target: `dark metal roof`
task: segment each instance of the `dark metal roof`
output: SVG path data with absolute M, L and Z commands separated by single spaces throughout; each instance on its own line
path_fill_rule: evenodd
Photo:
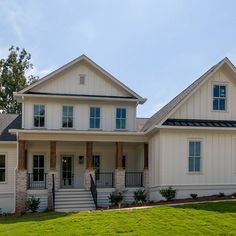
M 0 141 L 16 141 L 16 136 L 9 133 L 8 130 L 11 129 L 21 129 L 22 125 L 22 121 L 21 115 L 13 114 L 0 114 Z
M 232 128 L 236 128 L 236 120 L 210 120 L 192 119 L 168 119 L 161 125 L 170 126 L 182 126 L 199 127 L 215 127 Z

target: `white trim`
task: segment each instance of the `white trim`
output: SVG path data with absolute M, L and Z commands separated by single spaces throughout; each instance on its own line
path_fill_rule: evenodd
M 221 82 L 213 81 L 211 84 L 211 112 L 218 113 L 218 112 L 221 113 L 226 113 L 230 112 L 228 110 L 228 97 L 229 99 L 228 92 L 228 87 L 229 87 L 227 82 Z M 214 86 L 225 86 L 226 88 L 225 106 L 225 110 L 214 110 L 213 107 L 213 101 L 215 97 L 214 96 Z M 218 99 L 221 97 L 217 97 Z M 222 98 L 224 98 L 223 96 Z
M 74 124 L 75 118 L 75 111 L 74 113 L 75 108 L 74 104 L 61 104 L 61 120 L 60 118 L 61 124 L 61 129 L 66 130 L 72 130 L 76 128 L 74 128 L 75 126 L 75 122 Z M 72 125 L 73 123 L 72 127 L 63 127 L 63 109 L 64 105 L 66 107 L 72 107 L 73 109 L 72 113 L 73 113 L 72 117 L 73 121 L 72 119 Z
M 32 122 L 33 122 L 31 127 L 34 129 L 43 129 L 47 128 L 47 105 L 44 103 L 33 103 L 33 112 L 32 116 L 33 116 Z M 34 113 L 34 106 L 37 106 L 35 105 L 44 106 L 44 126 L 34 126 L 34 116 L 35 118 Z

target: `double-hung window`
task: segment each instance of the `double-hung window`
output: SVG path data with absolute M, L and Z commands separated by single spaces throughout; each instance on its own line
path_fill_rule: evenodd
M 43 105 L 35 104 L 34 107 L 34 127 L 45 127 L 45 105 Z
M 73 106 L 63 106 L 62 111 L 62 127 L 65 128 L 73 128 Z
M 44 155 L 33 155 L 33 181 L 44 181 Z
M 201 170 L 201 141 L 189 141 L 189 172 L 200 172 Z
M 6 180 L 6 155 L 0 154 L 0 182 L 5 182 Z
M 90 110 L 90 128 L 93 129 L 99 129 L 100 127 L 100 107 L 91 107 Z
M 116 108 L 116 129 L 126 129 L 126 108 Z
M 213 85 L 213 100 L 212 102 L 213 106 L 213 110 L 216 111 L 226 111 L 226 104 L 227 96 L 226 85 Z

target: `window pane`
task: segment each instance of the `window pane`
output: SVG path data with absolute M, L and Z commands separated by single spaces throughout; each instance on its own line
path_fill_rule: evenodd
M 65 106 L 63 106 L 63 116 L 67 116 L 67 107 Z
M 72 117 L 73 115 L 73 107 L 71 106 L 69 106 L 68 113 L 68 115 Z
M 200 169 L 200 157 L 195 157 L 195 171 L 198 171 L 199 173 Z
M 73 121 L 72 117 L 69 117 L 68 120 L 68 127 L 71 128 L 73 127 Z
M 213 101 L 213 110 L 218 110 L 219 109 L 218 106 L 218 98 L 214 98 Z
M 94 108 L 92 108 L 94 107 L 90 108 L 90 117 L 94 117 L 95 115 Z
M 200 156 L 200 142 L 195 142 L 195 151 L 194 156 Z
M 5 164 L 5 155 L 0 155 L 0 168 L 5 168 L 6 167 Z
M 122 109 L 118 108 L 116 110 L 116 118 L 120 118 L 121 116 L 121 110 Z
M 120 119 L 116 119 L 116 129 L 120 129 Z
M 45 122 L 45 118 L 44 117 L 40 117 L 40 122 L 39 126 L 42 127 L 44 127 Z
M 33 158 L 33 168 L 39 167 L 38 166 L 38 156 L 34 155 Z
M 63 117 L 62 123 L 62 127 L 67 127 L 67 118 L 65 117 Z
M 122 118 L 126 118 L 126 109 L 124 107 L 122 110 Z
M 39 166 L 37 166 L 43 168 L 44 166 L 44 156 L 39 156 Z
M 94 118 L 90 118 L 90 128 L 94 128 Z
M 0 169 L 0 182 L 4 182 L 5 180 L 5 178 L 6 174 L 5 169 Z
M 100 128 L 100 119 L 97 118 L 95 121 L 96 121 L 95 127 L 98 128 Z
M 43 116 L 44 116 L 45 112 L 45 108 L 44 105 L 40 105 L 40 115 Z
M 96 108 L 96 117 L 100 117 L 100 108 Z
M 189 157 L 189 172 L 194 171 L 194 157 Z
M 220 90 L 219 95 L 221 97 L 226 97 L 226 86 L 220 86 Z
M 39 117 L 34 117 L 34 125 L 35 127 L 39 127 Z
M 123 119 L 121 121 L 121 128 L 124 129 L 126 128 L 126 121 L 127 120 Z
M 220 92 L 219 91 L 219 85 L 214 85 L 213 88 L 213 96 L 215 97 L 219 97 Z
M 194 142 L 190 141 L 189 144 L 189 156 L 194 156 Z
M 225 99 L 219 99 L 219 110 L 225 110 Z
M 34 105 L 34 115 L 39 115 L 39 106 L 38 105 Z

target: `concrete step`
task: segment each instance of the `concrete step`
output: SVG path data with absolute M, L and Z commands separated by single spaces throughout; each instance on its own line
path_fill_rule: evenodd
M 91 195 L 91 192 L 70 192 L 66 191 L 68 192 L 55 192 L 55 195 L 59 195 L 57 196 L 62 195 L 64 196 L 69 195 L 82 195 L 80 196 L 85 195 Z

